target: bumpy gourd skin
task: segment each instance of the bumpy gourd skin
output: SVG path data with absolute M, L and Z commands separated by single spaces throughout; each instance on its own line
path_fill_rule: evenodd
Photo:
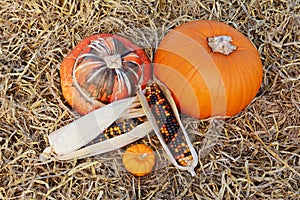
M 154 116 L 154 117 L 166 144 L 169 148 L 177 163 L 182 166 L 188 166 L 193 158 L 190 150 L 186 142 L 185 143 L 185 138 L 183 133 L 173 111 L 169 101 L 168 101 L 158 84 L 153 83 L 147 86 L 145 90 L 145 95 L 150 108 L 151 112 Z

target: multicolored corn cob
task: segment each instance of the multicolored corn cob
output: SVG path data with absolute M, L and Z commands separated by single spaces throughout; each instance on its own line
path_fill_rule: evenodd
M 49 140 L 50 146 L 45 149 L 39 159 L 44 160 L 52 156 L 59 160 L 67 160 L 75 158 L 84 158 L 90 156 L 96 155 L 115 150 L 131 143 L 145 136 L 154 130 L 161 144 L 173 165 L 181 170 L 186 170 L 190 172 L 192 176 L 196 175 L 194 169 L 198 163 L 198 156 L 189 139 L 188 135 L 181 122 L 176 105 L 169 90 L 163 84 L 157 83 L 152 83 L 147 85 L 145 89 L 140 86 L 136 97 L 127 98 L 119 100 L 95 110 L 71 123 L 57 130 L 49 135 Z M 100 129 L 107 128 L 99 134 Z
M 89 113 L 67 125 L 55 131 L 48 136 L 50 145 L 46 147 L 40 156 L 40 159 L 44 161 L 52 157 L 58 160 L 69 160 L 75 158 L 83 158 L 101 154 L 115 150 L 123 147 L 134 142 L 150 133 L 153 129 L 151 124 L 146 118 L 144 110 L 141 106 L 140 102 L 136 96 L 118 100 L 95 110 Z
M 168 150 L 172 155 L 178 165 L 183 167 L 195 165 L 197 157 L 195 151 L 190 143 L 187 136 L 183 131 L 185 131 L 180 123 L 179 118 L 174 112 L 173 109 L 174 109 L 166 96 L 158 84 L 153 83 L 146 86 L 144 95 L 146 99 L 149 106 L 149 111 L 148 118 L 152 117 L 155 124 L 153 128 L 159 130 L 157 134 L 161 135 Z
M 117 136 L 121 135 L 130 131 L 136 127 L 144 122 L 145 122 L 145 117 L 137 117 L 135 118 L 130 118 L 126 119 L 118 120 L 114 122 L 100 134 L 86 145 L 84 146 L 87 146 L 101 142 L 108 139 L 113 138 Z

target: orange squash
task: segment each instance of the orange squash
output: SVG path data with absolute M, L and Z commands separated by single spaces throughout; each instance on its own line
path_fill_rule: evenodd
M 137 176 L 143 176 L 149 174 L 152 170 L 155 164 L 155 155 L 151 148 L 144 144 L 137 144 L 127 148 L 127 149 L 124 154 L 122 160 L 125 167 L 128 171 Z
M 257 93 L 262 82 L 263 71 L 262 70 L 262 63 L 258 51 L 248 38 L 232 27 L 224 23 L 210 20 L 197 20 L 180 25 L 169 32 L 161 42 L 155 56 L 154 63 L 154 75 L 170 89 L 179 108 L 182 112 L 196 118 L 207 118 L 213 116 L 232 116 L 237 114 L 250 103 Z
M 84 115 L 95 109 L 112 102 L 118 99 L 122 99 L 134 95 L 138 84 L 143 84 L 147 83 L 150 77 L 150 61 L 143 50 L 125 38 L 116 35 L 108 34 L 96 34 L 83 39 L 63 60 L 60 71 L 62 91 L 65 98 L 70 105 L 80 114 Z

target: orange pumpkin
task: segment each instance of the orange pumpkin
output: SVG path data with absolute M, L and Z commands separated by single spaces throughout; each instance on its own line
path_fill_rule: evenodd
M 213 116 L 232 116 L 238 113 L 250 103 L 257 93 L 262 82 L 263 71 L 260 56 L 254 45 L 241 33 L 227 24 L 218 21 L 202 20 L 197 20 L 180 25 L 169 32 L 161 42 L 155 56 L 154 75 L 161 81 L 166 84 L 173 94 L 178 106 L 182 112 L 196 118 L 207 118 Z
M 137 176 L 143 176 L 149 174 L 152 170 L 155 164 L 155 155 L 151 148 L 144 144 L 137 144 L 127 148 L 127 149 L 124 154 L 122 160 L 125 167 L 128 171 Z
M 96 34 L 82 40 L 63 60 L 60 71 L 62 91 L 65 98 L 68 102 L 78 113 L 83 115 L 88 113 L 93 110 L 118 99 L 129 97 L 134 95 L 138 84 L 143 84 L 147 83 L 150 77 L 150 61 L 143 50 L 125 38 L 116 35 L 108 34 Z

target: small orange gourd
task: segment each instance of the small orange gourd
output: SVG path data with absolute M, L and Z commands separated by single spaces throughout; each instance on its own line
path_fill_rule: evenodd
M 257 93 L 262 82 L 262 63 L 258 51 L 248 38 L 232 27 L 224 23 L 211 20 L 197 20 L 191 22 L 185 23 L 175 28 L 166 35 L 159 46 L 154 59 L 155 64 L 154 71 L 155 76 L 167 86 L 173 94 L 178 107 L 184 113 L 196 118 L 207 118 L 213 116 L 232 116 L 238 113 L 250 103 Z
M 128 171 L 137 176 L 143 176 L 149 174 L 152 170 L 155 164 L 155 155 L 151 148 L 144 144 L 137 144 L 127 148 L 127 149 L 124 154 L 122 160 L 125 167 Z

